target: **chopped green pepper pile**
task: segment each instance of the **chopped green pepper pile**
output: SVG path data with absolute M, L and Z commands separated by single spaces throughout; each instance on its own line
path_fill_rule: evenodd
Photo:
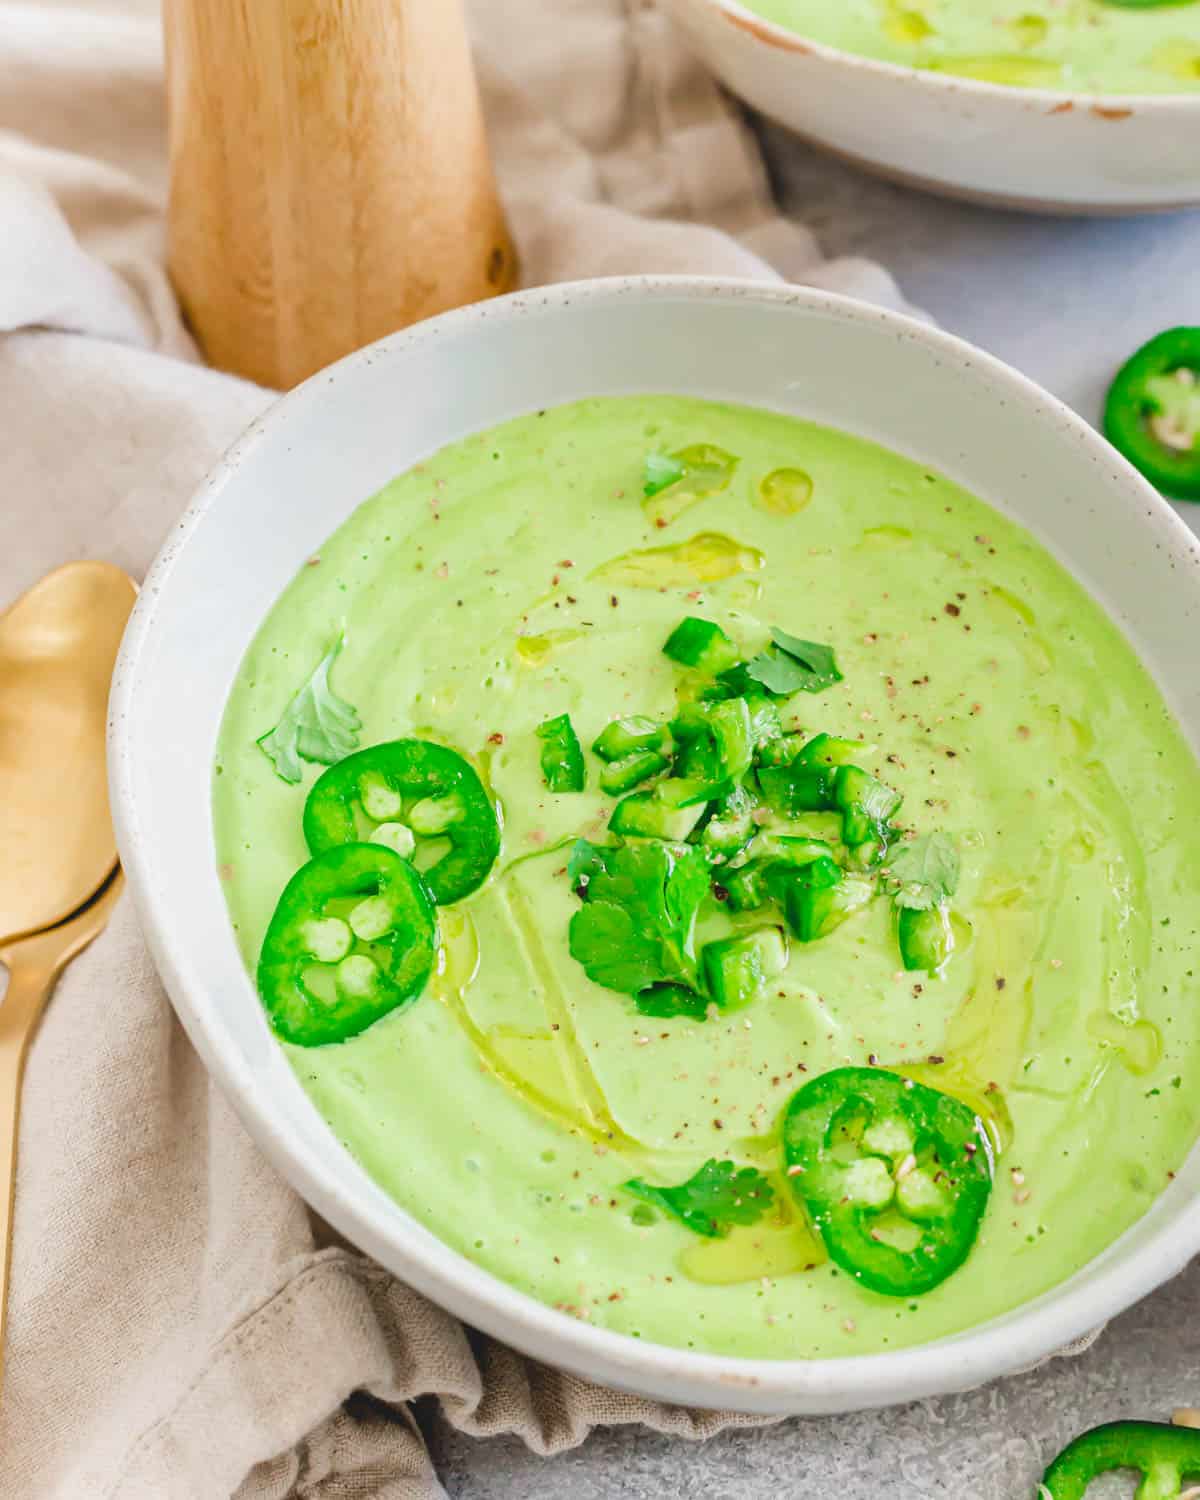
M 773 628 L 763 649 L 749 656 L 712 620 L 688 616 L 669 634 L 662 651 L 679 669 L 677 712 L 667 724 L 639 715 L 611 720 L 590 747 L 602 764 L 599 787 L 617 800 L 608 819 L 609 844 L 578 842 L 570 874 L 583 903 L 570 922 L 569 950 L 594 981 L 631 997 L 643 1015 L 705 1017 L 749 1005 L 787 965 L 789 940 L 805 944 L 824 939 L 881 893 L 893 895 L 899 954 L 905 969 L 941 972 L 965 923 L 950 914 L 960 866 L 953 840 L 940 832 L 912 842 L 894 823 L 901 796 L 858 764 L 873 747 L 824 733 L 808 737 L 784 725 L 790 699 L 824 691 L 842 679 L 833 649 Z M 578 742 L 567 716 L 541 726 L 543 773 L 551 790 L 559 790 L 547 761 L 562 743 Z M 729 913 L 730 933 L 695 949 L 696 921 L 714 908 Z M 833 814 L 841 831 L 837 840 L 812 836 L 796 823 L 812 813 Z M 582 761 L 570 789 L 584 785 Z

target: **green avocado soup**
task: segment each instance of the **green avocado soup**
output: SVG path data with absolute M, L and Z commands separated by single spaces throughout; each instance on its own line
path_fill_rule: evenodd
M 304 803 L 324 767 L 303 758 L 329 732 L 328 760 L 397 740 L 435 741 L 469 761 L 499 812 L 502 846 L 482 885 L 435 909 L 437 962 L 424 991 L 344 1041 L 284 1047 L 298 1078 L 336 1136 L 388 1193 L 448 1245 L 521 1290 L 592 1324 L 667 1345 L 744 1357 L 807 1358 L 867 1354 L 951 1335 L 1009 1310 L 1068 1278 L 1146 1212 L 1198 1134 L 1200 1009 L 1193 965 L 1200 891 L 1197 763 L 1154 684 L 1105 613 L 1028 533 L 942 476 L 864 440 L 775 413 L 666 395 L 588 400 L 520 418 L 445 448 L 362 504 L 297 575 L 266 618 L 234 681 L 218 742 L 213 807 L 220 871 L 239 945 L 252 973 L 282 891 L 309 859 Z M 624 794 L 600 788 L 612 765 L 591 748 L 613 720 L 636 716 L 673 729 L 738 693 L 763 706 L 757 672 L 794 691 L 772 698 L 789 756 L 827 732 L 866 775 L 903 797 L 850 845 L 851 813 L 755 806 L 752 847 L 828 847 L 868 896 L 837 926 L 804 942 L 792 907 L 733 912 L 726 892 L 747 854 L 717 855 L 694 900 L 696 962 L 671 948 L 702 1000 L 680 1014 L 678 985 L 639 992 L 623 970 L 655 919 L 637 907 L 623 937 L 583 926 L 600 909 L 594 848 L 701 863 L 710 827 L 617 839 L 609 826 L 621 799 L 667 785 L 662 768 Z M 884 1292 L 851 1270 L 805 1184 L 822 1147 L 796 1097 L 837 1070 L 878 1097 L 952 1109 L 943 1137 L 977 1123 L 992 1187 L 975 1176 L 971 1244 L 931 1246 L 954 1272 L 920 1293 Z M 945 887 L 949 946 L 934 971 L 907 967 L 897 940 L 906 896 L 925 880 Z M 698 961 L 709 945 L 751 928 L 768 934 L 775 959 L 736 1004 Z M 684 619 L 719 628 L 740 664 L 723 680 L 663 653 Z M 584 790 L 552 792 L 546 779 L 561 740 L 537 729 L 566 715 L 582 749 Z M 272 759 L 320 663 L 329 689 L 292 763 Z M 907 1142 L 861 1180 L 899 1198 L 913 1159 Z M 890 877 L 923 853 L 942 851 L 941 872 Z M 690 1216 L 665 1189 L 699 1181 L 706 1191 Z M 767 784 L 763 748 L 743 781 Z M 916 1164 L 936 1190 L 938 1160 Z
M 749 8 L 765 18 L 820 43 L 866 57 L 1004 85 L 1093 94 L 1176 94 L 1200 91 L 1200 3 L 1133 4 L 1110 0 L 748 0 Z

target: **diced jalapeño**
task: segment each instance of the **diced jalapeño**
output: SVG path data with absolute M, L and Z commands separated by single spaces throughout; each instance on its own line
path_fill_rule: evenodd
M 663 653 L 672 660 L 713 677 L 734 665 L 740 658 L 739 650 L 722 629 L 714 623 L 697 617 L 687 617 L 674 629 L 663 648 Z
M 708 719 L 716 750 L 720 775 L 731 780 L 739 778 L 751 767 L 753 743 L 749 708 L 745 698 L 736 698 L 714 704 L 708 711 Z
M 707 989 L 721 1010 L 735 1010 L 748 1005 L 758 997 L 768 979 L 782 973 L 787 964 L 787 948 L 785 936 L 778 927 L 764 927 L 743 935 L 706 944 L 700 953 Z
M 623 836 L 646 837 L 675 842 L 684 841 L 703 817 L 705 806 L 704 800 L 690 800 L 698 795 L 694 783 L 669 779 L 658 784 L 653 791 L 635 792 L 623 798 L 614 810 L 608 826 L 613 832 Z
M 856 740 L 836 737 L 821 732 L 805 745 L 796 758 L 801 765 L 832 767 L 848 764 L 872 748 Z
M 734 783 L 750 769 L 753 756 L 753 737 L 749 705 L 742 697 L 707 703 L 686 704 L 670 727 L 681 747 L 676 757 L 675 770 L 679 777 L 713 785 L 712 798 L 718 795 L 718 783 Z
M 769 898 L 766 881 L 769 865 L 762 861 L 753 861 L 731 870 L 721 870 L 717 881 L 726 895 L 726 901 L 730 910 L 737 912 L 755 910 L 764 905 Z
M 806 812 L 831 810 L 835 808 L 835 777 L 827 768 L 790 765 L 779 767 L 761 767 L 757 773 L 759 786 L 766 802 L 773 810 L 786 819 L 793 819 Z
M 746 697 L 750 719 L 751 736 L 755 749 L 760 751 L 783 735 L 783 728 L 777 705 L 768 697 L 755 694 Z
M 802 943 L 816 941 L 827 936 L 856 911 L 868 904 L 874 893 L 874 883 L 859 876 L 845 875 L 831 859 L 821 859 L 799 868 L 777 867 L 768 880 L 782 904 L 789 929 Z
M 638 751 L 651 750 L 662 752 L 669 747 L 670 736 L 664 726 L 645 716 L 630 716 L 612 720 L 593 742 L 592 751 L 607 763 L 622 760 Z
M 822 840 L 762 832 L 754 840 L 750 853 L 756 859 L 760 858 L 781 866 L 802 867 L 820 859 L 833 859 L 833 846 Z
M 541 723 L 536 732 L 541 741 L 540 762 L 543 777 L 551 793 L 569 793 L 583 791 L 585 784 L 585 766 L 582 749 L 569 716 L 563 714 Z
M 754 801 L 740 784 L 719 803 L 712 817 L 703 830 L 701 841 L 705 847 L 728 858 L 741 851 L 754 837 L 757 826 L 753 819 Z
M 620 795 L 667 769 L 670 763 L 665 756 L 652 749 L 643 749 L 632 753 L 607 765 L 600 775 L 600 787 L 611 795 Z
M 898 942 L 904 968 L 909 971 L 925 971 L 932 975 L 938 974 L 949 960 L 955 948 L 955 933 L 949 910 L 942 904 L 923 909 L 901 908 L 898 913 Z
M 756 760 L 761 767 L 787 767 L 795 763 L 804 743 L 803 736 L 798 734 L 782 734 L 778 738 L 770 740 L 759 746 L 756 752 Z
M 882 842 L 886 839 L 888 821 L 901 804 L 902 796 L 868 773 L 855 765 L 843 764 L 837 769 L 834 785 L 834 802 L 843 815 L 843 841 L 851 848 L 870 843 Z

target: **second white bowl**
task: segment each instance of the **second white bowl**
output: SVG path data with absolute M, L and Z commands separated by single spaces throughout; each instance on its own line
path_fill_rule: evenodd
M 736 0 L 666 0 L 678 25 L 717 77 L 755 108 L 828 150 L 860 166 L 914 186 L 988 204 L 1057 213 L 1120 214 L 1177 209 L 1200 204 L 1200 95 L 1092 96 L 1013 87 L 948 76 L 853 55 L 806 39 L 755 14 Z

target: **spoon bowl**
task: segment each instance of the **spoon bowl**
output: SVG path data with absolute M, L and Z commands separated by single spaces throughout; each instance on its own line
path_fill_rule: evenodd
M 85 904 L 110 876 L 118 860 L 107 798 L 104 752 L 108 693 L 113 663 L 137 592 L 123 571 L 103 562 L 78 562 L 56 569 L 23 595 L 0 618 L 0 846 L 6 853 L 0 865 L 0 942 L 55 926 Z

